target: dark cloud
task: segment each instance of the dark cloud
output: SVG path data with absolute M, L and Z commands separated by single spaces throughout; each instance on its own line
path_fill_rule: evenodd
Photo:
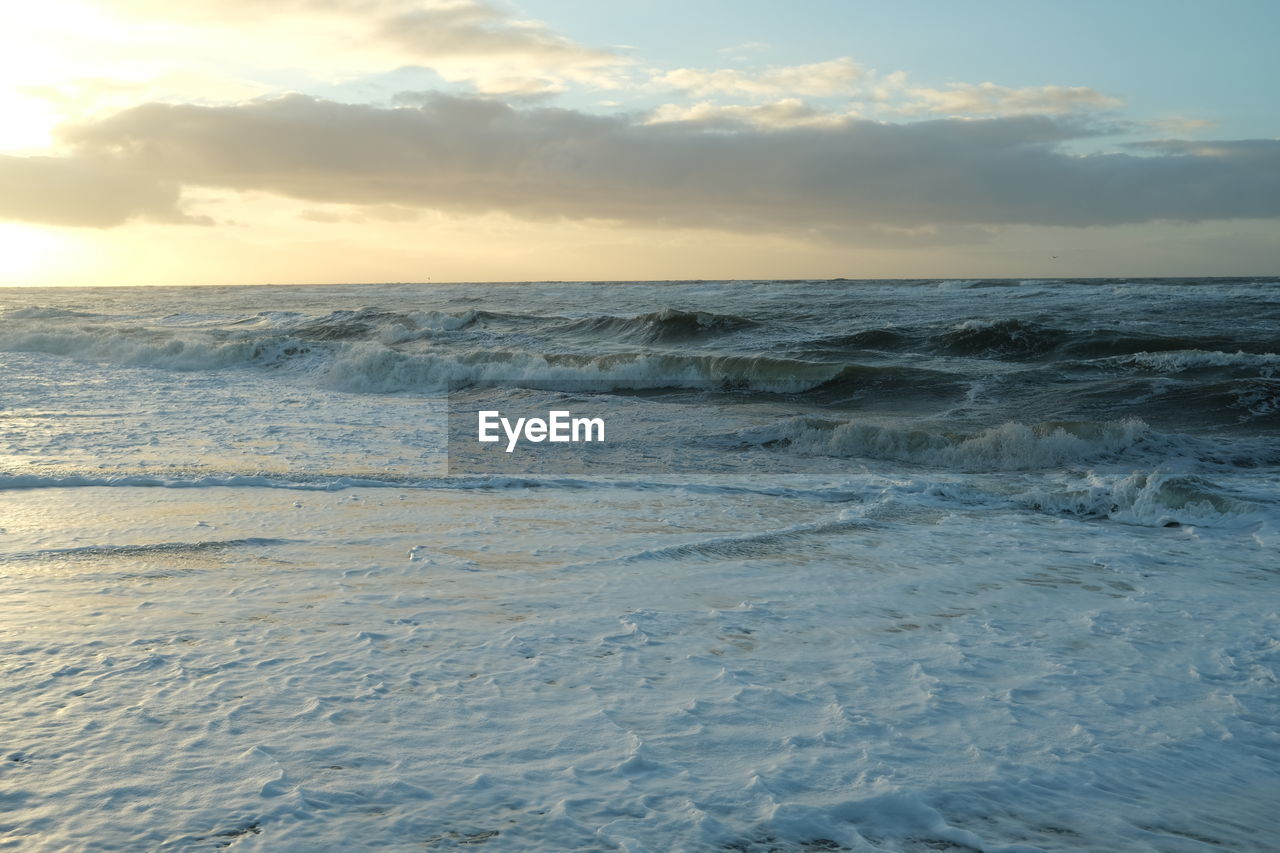
M 604 219 L 640 224 L 836 234 L 845 229 L 985 226 L 1015 224 L 1085 226 L 1143 222 L 1280 216 L 1280 141 L 1171 145 L 1138 153 L 1072 154 L 1063 146 L 1092 132 L 1078 121 L 1030 116 L 891 124 L 852 119 L 827 127 L 769 129 L 676 122 L 646 124 L 638 118 L 596 116 L 563 109 L 514 109 L 496 101 L 438 96 L 417 107 L 394 109 L 344 104 L 297 95 L 236 106 L 145 105 L 63 130 L 75 162 L 111 163 L 123 173 L 145 174 L 153 189 L 174 184 L 268 191 L 314 202 L 409 206 L 461 212 L 502 211 L 525 218 Z M 11 215 L 22 203 L 6 203 Z

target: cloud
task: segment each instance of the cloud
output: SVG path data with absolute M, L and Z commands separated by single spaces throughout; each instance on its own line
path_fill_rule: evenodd
M 470 82 L 482 93 L 525 93 L 562 91 L 566 80 L 608 89 L 621 84 L 614 70 L 630 61 L 616 52 L 588 47 L 561 35 L 540 21 L 518 19 L 499 5 L 479 0 L 279 0 L 264 4 L 258 0 L 185 0 L 181 4 L 154 0 L 104 0 L 111 9 L 136 17 L 189 23 L 203 28 L 216 27 L 260 38 L 287 38 L 286 48 L 294 52 L 306 44 L 328 70 L 415 65 L 429 67 L 451 82 Z
M 489 93 L 526 93 L 563 91 L 565 79 L 609 89 L 619 84 L 609 71 L 627 60 L 613 52 L 585 47 L 555 32 L 540 22 L 511 19 L 494 6 L 475 0 L 458 0 L 411 8 L 380 20 L 373 33 L 379 41 L 399 48 L 409 59 L 431 66 L 448 79 L 472 81 L 479 91 Z
M 1002 116 L 1024 114 L 1062 115 L 1085 110 L 1110 109 L 1122 106 L 1122 101 L 1086 87 L 1041 86 L 1037 87 L 1012 88 L 986 82 L 978 84 L 956 83 L 945 89 L 913 88 L 908 93 L 914 99 L 905 106 L 904 111 L 920 113 L 926 112 L 958 116 L 965 115 L 981 115 Z
M 760 41 L 750 41 L 719 49 L 718 52 L 724 54 L 739 54 L 764 52 L 770 50 L 772 46 L 768 43 Z
M 496 212 L 531 220 L 599 220 L 640 225 L 833 236 L 853 230 L 978 227 L 1016 224 L 1085 226 L 1127 223 L 1280 216 L 1280 140 L 1189 144 L 1129 153 L 1075 155 L 1062 147 L 1092 132 L 1082 121 L 1041 116 L 930 120 L 899 124 L 849 118 L 826 127 L 757 128 L 742 122 L 728 129 L 688 121 L 646 124 L 642 117 L 598 116 L 565 109 L 516 109 L 491 100 L 437 96 L 418 107 L 391 109 L 293 95 L 236 106 L 146 105 L 62 129 L 70 159 L 29 165 L 37 169 L 111 168 L 138 181 L 123 197 L 136 201 L 86 218 L 99 225 L 174 210 L 173 198 L 155 192 L 174 185 L 268 192 L 313 203 L 400 206 L 470 214 Z M 26 194 L 6 198 L 5 214 L 30 219 L 42 203 L 39 181 L 28 181 Z M 74 207 L 75 181 L 61 179 L 59 209 Z M 94 192 L 84 195 L 87 212 L 96 209 Z
M 554 32 L 539 22 L 513 20 L 503 15 L 493 6 L 473 0 L 417 7 L 389 16 L 378 23 L 376 30 L 379 36 L 427 59 L 466 57 L 516 56 L 542 60 L 551 65 L 581 65 L 596 66 L 614 64 L 619 60 L 615 54 L 582 46 Z
M 870 101 L 887 102 L 899 98 L 906 85 L 907 76 L 905 71 L 897 71 L 875 78 L 865 97 Z
M 1216 126 L 1216 121 L 1176 116 L 1143 122 L 1143 126 L 1157 132 L 1184 135 L 1191 135 L 1206 131 Z
M 134 78 L 78 77 L 52 83 L 16 87 L 19 92 L 39 99 L 58 108 L 64 115 L 82 115 L 114 111 L 145 101 L 181 101 L 203 103 L 243 101 L 268 94 L 272 90 L 264 84 L 204 70 L 187 69 L 159 72 L 148 68 L 135 71 Z
M 670 104 L 663 105 L 654 110 L 647 119 L 648 124 L 687 122 L 709 128 L 731 129 L 742 125 L 778 129 L 802 127 L 828 127 L 840 124 L 855 116 L 819 109 L 795 97 L 762 104 L 746 105 L 718 105 L 705 101 L 689 106 Z
M 326 209 L 308 208 L 297 213 L 298 218 L 305 221 L 324 224 L 379 222 L 398 223 L 418 221 L 421 212 L 416 208 L 393 205 L 381 205 L 359 206 L 344 205 L 337 209 Z
M 775 66 L 752 72 L 735 69 L 683 68 L 654 74 L 648 85 L 652 88 L 680 90 L 697 97 L 731 95 L 758 98 L 781 98 L 801 95 L 817 97 L 843 97 L 882 105 L 884 110 L 904 115 L 936 114 L 962 116 L 1066 115 L 1088 111 L 1113 109 L 1122 106 L 1122 102 L 1088 87 L 1047 86 L 1012 88 L 988 82 L 978 84 L 954 83 L 944 88 L 908 88 L 906 72 L 898 71 L 882 75 L 861 65 L 848 56 L 823 62 L 791 66 Z
M 867 70 L 847 56 L 823 62 L 803 65 L 769 67 L 754 74 L 734 69 L 710 69 L 682 68 L 656 75 L 651 82 L 656 87 L 683 90 L 698 96 L 705 96 L 719 93 L 758 96 L 804 95 L 825 96 L 853 94 L 869 76 Z
M 1215 159 L 1236 162 L 1252 163 L 1262 170 L 1266 169 L 1280 141 L 1272 139 L 1221 140 L 1192 140 L 1163 139 L 1127 143 L 1126 148 L 1158 154 L 1188 156 L 1208 161 Z
M 731 60 L 740 61 L 746 61 L 749 57 L 767 52 L 773 48 L 770 44 L 758 41 L 749 41 L 743 43 L 718 49 L 717 53 Z
M 0 219 L 58 226 L 111 227 L 136 219 L 193 224 L 209 224 L 209 220 L 185 215 L 179 209 L 179 188 L 177 184 L 120 167 L 116 164 L 88 159 L 49 157 L 21 157 L 0 155 Z

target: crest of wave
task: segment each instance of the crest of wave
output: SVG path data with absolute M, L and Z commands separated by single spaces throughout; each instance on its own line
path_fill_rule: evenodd
M 973 471 L 1004 471 L 1035 470 L 1085 462 L 1125 451 L 1145 438 L 1151 430 L 1143 421 L 1135 419 L 1097 423 L 1080 422 L 1008 423 L 971 435 L 955 434 L 847 421 L 833 421 L 810 418 L 795 418 L 776 426 L 740 433 L 748 443 L 787 447 L 798 452 L 850 458 L 885 459 L 935 467 Z

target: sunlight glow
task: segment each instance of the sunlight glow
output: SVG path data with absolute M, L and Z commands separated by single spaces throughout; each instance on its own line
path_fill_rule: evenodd
M 16 92 L 0 90 L 0 114 L 5 118 L 0 124 L 0 152 L 11 152 L 47 147 L 52 141 L 51 131 L 61 117 L 49 102 Z
M 52 229 L 7 223 L 0 223 L 0 286 L 40 285 L 65 256 L 66 242 Z

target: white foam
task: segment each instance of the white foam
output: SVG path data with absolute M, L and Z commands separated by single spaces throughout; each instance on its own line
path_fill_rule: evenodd
M 881 513 L 874 525 L 852 525 L 862 510 L 750 493 L 548 490 L 529 501 L 490 491 L 332 494 L 312 494 L 300 510 L 292 494 L 260 489 L 173 493 L 121 488 L 87 518 L 77 496 L 58 490 L 0 498 L 22 536 L 113 543 L 6 565 L 0 576 L 10 630 L 5 780 L 13 795 L 5 822 L 39 848 L 196 849 L 227 843 L 246 850 L 429 847 L 504 851 L 555 849 L 969 849 L 1023 853 L 1037 849 L 1173 849 L 1191 834 L 1233 850 L 1280 830 L 1269 794 L 1276 621 L 1265 549 L 1241 530 L 1198 539 L 1182 531 L 1081 524 L 974 504 L 918 518 Z M 186 544 L 194 519 L 217 519 L 219 542 Z M 126 822 L 106 803 L 148 810 L 145 823 Z M 567 517 L 591 533 L 565 535 Z
M 1241 351 L 1231 353 L 1220 351 L 1196 350 L 1176 350 L 1163 352 L 1142 352 L 1130 355 L 1113 357 L 1100 360 L 1123 366 L 1166 373 L 1173 373 L 1199 369 L 1233 367 L 1258 368 L 1269 372 L 1280 366 L 1280 355 L 1269 353 L 1248 353 Z

